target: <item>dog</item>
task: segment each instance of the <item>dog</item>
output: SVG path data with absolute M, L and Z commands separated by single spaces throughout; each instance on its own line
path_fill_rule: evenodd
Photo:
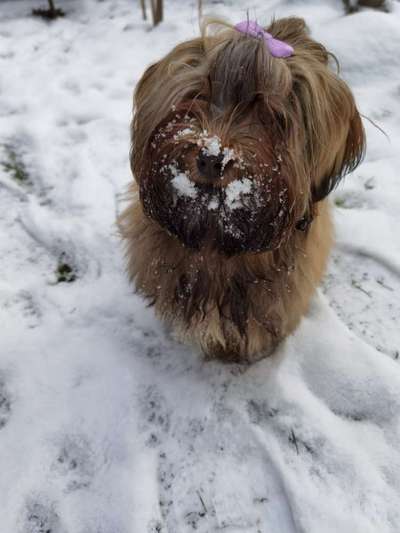
M 134 178 L 129 194 L 129 204 L 119 219 L 119 227 L 126 244 L 128 272 L 138 291 L 155 307 L 156 313 L 170 325 L 180 340 L 198 345 L 207 357 L 241 363 L 251 362 L 271 354 L 282 340 L 296 328 L 309 306 L 311 298 L 323 275 L 333 241 L 333 232 L 328 195 L 346 174 L 357 167 L 364 155 L 365 137 L 361 118 L 349 88 L 332 67 L 336 60 L 323 45 L 312 39 L 303 19 L 292 17 L 273 21 L 266 29 L 251 20 L 233 26 L 221 21 L 208 21 L 202 28 L 201 36 L 179 44 L 162 59 L 148 68 L 136 86 L 132 127 L 131 166 Z

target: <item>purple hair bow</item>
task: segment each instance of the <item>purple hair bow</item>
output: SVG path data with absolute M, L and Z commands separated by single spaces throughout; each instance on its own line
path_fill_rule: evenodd
M 257 38 L 263 38 L 270 52 L 273 57 L 285 58 L 291 56 L 294 52 L 293 47 L 286 43 L 280 40 L 273 38 L 273 36 L 267 32 L 259 25 L 254 21 L 247 20 L 239 23 L 235 25 L 235 29 L 240 32 Z

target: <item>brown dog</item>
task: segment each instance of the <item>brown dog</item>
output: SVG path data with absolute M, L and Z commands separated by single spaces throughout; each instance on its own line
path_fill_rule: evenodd
M 221 22 L 207 23 L 200 38 L 179 44 L 163 59 L 146 70 L 135 90 L 131 162 L 136 183 L 132 184 L 130 205 L 120 217 L 119 224 L 127 245 L 129 275 L 140 293 L 149 299 L 160 316 L 172 324 L 180 339 L 197 343 L 208 356 L 230 361 L 251 361 L 270 354 L 280 341 L 296 327 L 309 305 L 310 299 L 323 274 L 332 242 L 332 227 L 327 196 L 345 174 L 357 166 L 364 153 L 364 130 L 349 87 L 330 68 L 331 55 L 322 45 L 312 40 L 302 19 L 287 18 L 274 21 L 266 31 L 293 51 L 288 57 L 275 57 L 267 45 L 264 35 L 249 35 Z

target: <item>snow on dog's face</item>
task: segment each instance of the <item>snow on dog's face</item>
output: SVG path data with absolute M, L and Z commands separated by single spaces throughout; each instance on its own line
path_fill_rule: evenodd
M 149 142 L 146 169 L 140 180 L 140 193 L 145 212 L 188 247 L 198 249 L 204 246 L 213 247 L 228 255 L 244 252 L 257 252 L 275 248 L 279 245 L 290 223 L 290 210 L 293 202 L 289 194 L 289 170 L 284 162 L 284 145 L 276 147 L 260 128 L 242 123 L 236 137 L 234 127 L 227 132 L 217 128 L 217 123 L 206 125 L 207 112 L 204 105 L 192 102 L 190 111 L 185 104 L 174 110 L 155 131 Z
M 269 52 L 263 40 L 239 33 L 229 26 L 220 25 L 218 32 L 209 33 L 210 24 L 204 31 L 202 37 L 179 45 L 164 59 L 147 70 L 138 84 L 135 95 L 135 112 L 132 128 L 132 169 L 140 187 L 140 196 L 145 213 L 190 249 L 213 248 L 227 255 L 274 250 L 288 239 L 302 220 L 311 219 L 315 203 L 325 198 L 345 173 L 357 165 L 363 155 L 364 139 L 361 121 L 349 89 L 330 69 L 328 63 L 329 55 L 324 47 L 309 38 L 303 21 L 299 19 L 284 19 L 273 23 L 268 30 L 273 36 L 289 43 L 294 49 L 293 57 L 275 58 Z

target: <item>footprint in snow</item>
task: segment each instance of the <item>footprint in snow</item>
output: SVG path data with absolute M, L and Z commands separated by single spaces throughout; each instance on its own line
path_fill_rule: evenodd
M 150 432 L 147 444 L 151 447 L 156 447 L 160 442 L 163 434 L 168 434 L 170 427 L 170 413 L 165 399 L 155 386 L 151 385 L 146 388 L 139 399 L 139 402 L 141 411 L 142 429 Z
M 400 277 L 397 273 L 390 269 L 390 265 L 385 265 L 381 258 L 373 256 L 369 257 L 351 250 L 336 250 L 332 255 L 327 274 L 323 283 L 323 290 L 336 314 L 352 331 L 380 352 L 385 352 L 390 358 L 398 359 L 400 348 L 399 340 L 400 318 L 400 304 L 396 296 L 400 290 Z
M 178 501 L 176 501 L 176 495 L 179 491 L 182 473 L 176 470 L 177 466 L 174 462 L 169 460 L 166 454 L 162 452 L 159 455 L 158 478 L 159 484 L 159 503 L 161 514 L 167 526 L 167 531 L 176 531 L 179 526 L 176 520 L 176 514 L 182 514 L 186 527 L 185 531 L 205 531 L 204 527 L 210 518 L 210 513 L 213 514 L 213 510 L 206 507 L 204 500 L 199 490 L 195 490 L 191 486 L 184 496 L 178 496 Z M 149 531 L 156 533 L 164 531 L 162 524 L 157 521 Z M 206 530 L 209 531 L 208 525 Z
M 24 517 L 24 523 L 20 529 L 20 533 L 65 533 L 66 531 L 62 525 L 58 514 L 53 503 L 45 503 L 32 500 L 27 502 Z
M 166 531 L 162 523 L 158 520 L 151 520 L 147 527 L 147 533 L 163 533 Z
M 94 459 L 94 455 L 89 442 L 84 436 L 78 435 L 66 435 L 58 445 L 58 449 L 56 457 L 53 464 L 53 470 L 65 479 L 65 491 L 70 492 L 89 487 L 95 472 Z
M 0 429 L 4 427 L 7 423 L 10 417 L 11 413 L 11 402 L 10 395 L 8 392 L 3 379 L 0 374 Z

